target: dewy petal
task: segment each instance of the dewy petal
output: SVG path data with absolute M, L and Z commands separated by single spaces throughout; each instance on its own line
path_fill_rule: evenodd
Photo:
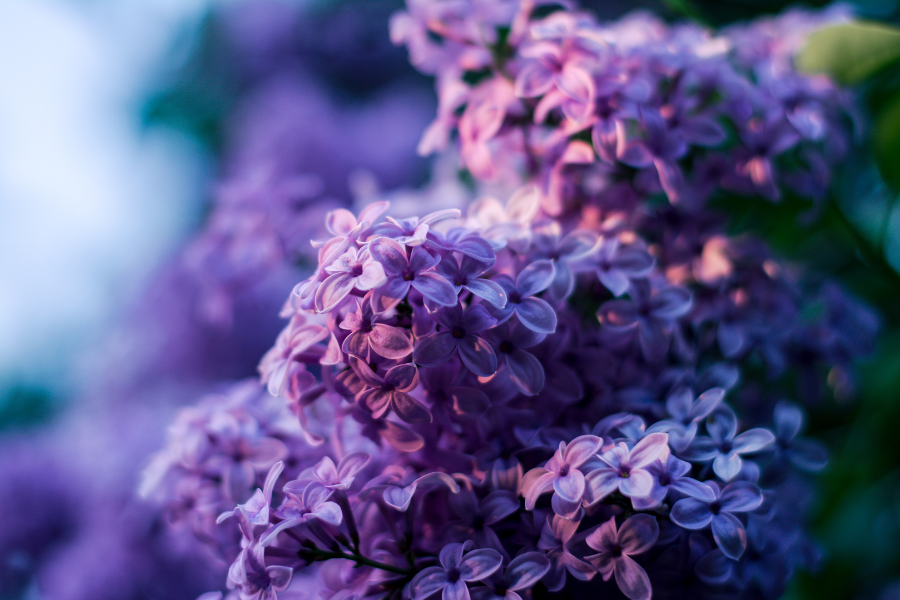
M 763 497 L 759 488 L 754 484 L 748 481 L 740 481 L 729 484 L 723 488 L 719 497 L 722 511 L 729 512 L 746 512 L 751 511 L 759 507 L 763 501 Z
M 678 501 L 674 504 L 670 513 L 670 519 L 675 523 L 681 527 L 694 530 L 706 527 L 712 519 L 712 514 L 710 511 L 708 503 L 692 498 L 686 498 Z
M 391 275 L 400 275 L 406 270 L 409 265 L 407 258 L 405 249 L 393 239 L 382 237 L 371 242 L 368 246 L 371 257 L 382 265 L 385 273 Z
M 628 477 L 623 477 L 619 478 L 619 489 L 626 497 L 645 497 L 649 495 L 653 487 L 653 478 L 647 471 L 640 469 L 636 469 L 631 471 Z
M 460 357 L 467 368 L 477 375 L 482 377 L 486 377 L 494 374 L 497 369 L 497 359 L 491 346 L 483 339 L 473 335 L 468 335 L 459 342 L 458 346 Z
M 534 295 L 548 288 L 552 282 L 555 276 L 555 268 L 552 260 L 540 260 L 532 263 L 525 267 L 518 275 L 515 283 L 516 289 L 522 298 L 526 298 Z
M 393 391 L 391 405 L 395 413 L 404 421 L 411 424 L 420 424 L 432 422 L 432 416 L 429 410 L 411 396 L 405 392 Z
M 550 305 L 545 301 L 539 298 L 529 297 L 522 300 L 515 308 L 516 313 L 520 321 L 524 326 L 533 331 L 546 334 L 551 334 L 555 332 L 557 324 L 557 317 L 556 313 Z
M 765 448 L 775 442 L 775 436 L 769 430 L 762 428 L 755 428 L 737 435 L 733 440 L 733 450 L 740 454 L 756 452 Z
M 550 562 L 542 552 L 535 552 L 534 551 L 524 553 L 512 559 L 506 568 L 504 575 L 505 575 L 508 590 L 518 591 L 530 588 L 540 580 L 547 572 L 550 568 Z
M 424 296 L 437 304 L 444 306 L 452 306 L 456 304 L 458 300 L 457 291 L 451 283 L 437 273 L 431 272 L 426 272 L 422 273 L 418 273 L 415 278 L 410 282 L 412 287 L 418 291 Z
M 657 521 L 653 516 L 645 514 L 638 514 L 627 519 L 618 530 L 617 540 L 624 554 L 632 555 L 642 553 L 650 549 L 657 541 L 659 534 L 659 529 Z
M 413 350 L 413 345 L 412 340 L 407 330 L 387 325 L 382 323 L 374 324 L 372 331 L 368 334 L 368 341 L 373 351 L 385 358 L 392 359 L 399 359 L 409 355 Z
M 539 360 L 531 354 L 523 350 L 516 350 L 507 356 L 507 363 L 509 370 L 511 379 L 515 386 L 524 394 L 533 396 L 539 393 L 543 387 L 545 382 L 545 375 L 543 369 Z
M 417 573 L 409 585 L 413 600 L 422 600 L 442 589 L 448 584 L 447 575 L 444 569 L 436 567 L 428 567 Z
M 665 433 L 653 433 L 646 436 L 637 443 L 632 449 L 629 454 L 629 462 L 633 468 L 641 468 L 659 459 L 668 448 L 668 435 Z
M 502 555 L 497 551 L 493 549 L 478 549 L 470 552 L 465 555 L 459 565 L 460 576 L 461 580 L 469 582 L 474 581 L 479 581 L 491 575 L 501 567 L 503 560 Z
M 413 355 L 413 360 L 417 363 L 430 366 L 442 364 L 451 358 L 456 350 L 458 343 L 449 331 L 443 331 L 424 336 L 418 340 Z
M 587 474 L 585 478 L 586 489 L 585 490 L 585 500 L 589 506 L 599 502 L 610 494 L 618 489 L 620 479 L 617 473 L 611 469 L 598 469 Z
M 507 296 L 505 290 L 499 285 L 492 281 L 484 279 L 470 279 L 464 287 L 473 294 L 482 298 L 500 310 L 505 307 L 507 303 Z
M 554 491 L 566 501 L 569 503 L 579 503 L 583 496 L 585 488 L 585 482 L 584 475 L 577 469 L 571 469 L 567 475 L 555 478 L 553 482 Z
M 347 296 L 354 287 L 356 280 L 348 273 L 340 273 L 330 276 L 323 281 L 316 291 L 315 300 L 316 309 L 320 312 L 326 312 L 331 310 Z
M 468 588 L 465 582 L 461 579 L 453 583 L 448 583 L 443 590 L 442 600 L 470 600 L 470 596 Z
M 741 523 L 734 515 L 727 513 L 721 513 L 714 516 L 712 520 L 712 531 L 714 539 L 719 547 L 726 556 L 734 560 L 739 559 L 746 547 L 746 533 Z
M 623 556 L 615 561 L 614 569 L 615 579 L 619 588 L 625 596 L 631 600 L 650 600 L 652 595 L 652 589 L 649 578 L 643 568 L 628 556 Z

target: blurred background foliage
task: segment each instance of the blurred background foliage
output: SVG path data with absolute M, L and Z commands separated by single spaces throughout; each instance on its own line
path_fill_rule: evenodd
M 830 373 L 831 398 L 811 407 L 809 433 L 829 443 L 832 458 L 828 468 L 821 476 L 814 508 L 815 530 L 824 550 L 821 570 L 796 576 L 789 599 L 839 600 L 853 598 L 900 599 L 900 300 L 900 94 L 900 3 L 895 0 L 860 0 L 850 5 L 860 20 L 814 34 L 797 64 L 808 72 L 825 72 L 854 89 L 864 103 L 863 134 L 852 157 L 837 175 L 831 200 L 811 216 L 809 204 L 788 195 L 778 205 L 729 195 L 716 200 L 735 233 L 752 232 L 763 237 L 780 256 L 823 279 L 836 279 L 878 310 L 883 322 L 880 343 L 853 380 L 853 394 L 847 393 L 849 383 Z M 269 56 L 291 55 L 324 83 L 337 100 L 359 103 L 397 79 L 429 91 L 432 83 L 409 68 L 404 51 L 390 45 L 387 33 L 388 16 L 402 5 L 401 0 L 333 0 L 315 3 L 307 18 L 294 23 L 288 46 L 268 48 Z M 214 4 L 202 19 L 191 51 L 178 69 L 149 95 L 140 112 L 144 125 L 172 127 L 197 139 L 214 157 L 222 153 L 226 122 L 240 96 L 268 75 L 266 63 L 247 65 L 233 33 L 225 30 Z M 712 27 L 779 12 L 795 4 L 778 0 L 671 0 L 631 2 L 592 0 L 581 3 L 609 19 L 636 8 L 649 9 L 671 19 L 690 19 Z M 52 418 L 65 403 L 50 390 L 28 383 L 6 382 L 0 388 L 0 431 L 36 426 Z M 353 52 L 330 41 L 351 39 L 356 46 Z M 385 23 L 375 36 L 371 22 Z M 784 381 L 786 395 L 793 382 Z

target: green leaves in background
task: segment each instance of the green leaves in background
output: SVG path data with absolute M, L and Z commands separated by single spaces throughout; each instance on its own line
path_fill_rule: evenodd
M 825 28 L 810 36 L 803 51 L 796 57 L 796 65 L 799 70 L 809 73 L 827 73 L 843 84 L 857 84 L 877 73 L 900 59 L 900 29 L 889 25 L 872 22 L 855 21 L 848 24 Z
M 827 73 L 842 83 L 850 85 L 859 85 L 872 116 L 871 139 L 875 160 L 884 179 L 894 192 L 900 192 L 900 108 L 900 27 L 876 22 L 856 21 L 847 24 L 824 29 L 810 36 L 804 49 L 797 57 L 796 62 L 799 69 L 812 73 Z

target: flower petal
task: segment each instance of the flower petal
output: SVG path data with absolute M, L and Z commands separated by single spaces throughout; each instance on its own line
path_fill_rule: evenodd
M 714 516 L 712 520 L 712 531 L 714 539 L 719 547 L 726 556 L 734 560 L 738 560 L 746 548 L 747 538 L 746 533 L 740 521 L 733 515 L 729 513 L 721 513 Z
M 465 581 L 479 581 L 489 576 L 501 567 L 503 560 L 502 555 L 497 551 L 493 549 L 478 549 L 467 553 L 459 564 L 460 578 Z
M 721 510 L 727 512 L 746 512 L 754 510 L 762 504 L 763 500 L 763 496 L 759 488 L 754 484 L 748 481 L 740 481 L 726 485 L 722 490 L 719 498 L 721 506 Z
M 712 519 L 712 514 L 710 511 L 708 503 L 692 498 L 687 498 L 677 501 L 674 505 L 670 513 L 670 519 L 675 523 L 681 527 L 692 530 L 701 529 L 707 526 Z
M 423 600 L 438 591 L 444 589 L 448 582 L 446 572 L 443 568 L 436 567 L 428 567 L 417 573 L 410 584 L 410 591 L 413 600 Z
M 539 360 L 531 354 L 523 350 L 517 350 L 507 355 L 507 364 L 509 368 L 511 380 L 520 391 L 525 394 L 531 396 L 538 394 L 544 386 L 545 378 L 544 371 Z
M 542 552 L 527 552 L 518 556 L 511 560 L 504 573 L 507 584 L 507 589 L 516 591 L 530 588 L 545 575 L 550 568 L 550 562 Z
M 419 339 L 415 347 L 413 355 L 413 360 L 417 363 L 428 366 L 442 364 L 451 358 L 456 350 L 458 343 L 448 330 L 427 335 Z
M 391 406 L 399 418 L 408 423 L 413 424 L 422 424 L 432 422 L 432 416 L 430 410 L 405 392 L 395 391 L 392 394 Z
M 534 295 L 548 288 L 552 282 L 555 276 L 555 269 L 553 261 L 545 259 L 533 262 L 524 268 L 518 275 L 516 279 L 516 288 L 521 298 L 526 298 Z
M 622 556 L 615 562 L 614 569 L 616 583 L 624 595 L 631 600 L 650 600 L 652 595 L 652 589 L 649 578 L 643 568 L 628 556 Z
M 642 553 L 650 549 L 657 541 L 659 534 L 659 525 L 653 516 L 645 514 L 638 514 L 627 519 L 618 530 L 617 540 L 624 554 L 632 555 Z
M 413 350 L 413 343 L 408 331 L 402 328 L 394 327 L 381 323 L 376 323 L 368 336 L 368 341 L 373 351 L 385 358 L 392 359 L 399 359 L 409 355 Z
M 555 332 L 557 325 L 557 315 L 549 303 L 539 298 L 529 297 L 522 300 L 519 304 L 515 306 L 515 311 L 521 322 L 524 326 L 533 331 L 546 334 L 551 334 Z
M 483 377 L 487 377 L 494 374 L 497 369 L 497 359 L 492 348 L 485 340 L 474 335 L 468 335 L 459 342 L 458 346 L 460 357 L 467 368 L 477 375 Z M 448 337 L 453 337 L 448 334 Z
M 763 428 L 755 428 L 744 432 L 736 436 L 733 441 L 733 450 L 741 454 L 757 452 L 769 446 L 775 442 L 775 435 L 770 431 Z
M 505 291 L 501 286 L 494 282 L 486 279 L 470 279 L 464 287 L 473 294 L 485 300 L 495 307 L 501 309 L 505 307 L 507 303 L 507 296 Z
M 434 303 L 444 306 L 452 306 L 456 304 L 458 300 L 458 296 L 457 291 L 452 284 L 439 274 L 432 272 L 425 272 L 423 273 L 418 273 L 415 278 L 411 282 L 412 287 Z

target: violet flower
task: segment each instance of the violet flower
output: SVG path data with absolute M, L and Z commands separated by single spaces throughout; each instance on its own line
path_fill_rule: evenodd
M 634 498 L 647 497 L 652 490 L 653 479 L 647 467 L 668 452 L 667 435 L 663 433 L 651 433 L 642 439 L 629 450 L 626 443 L 622 442 L 600 455 L 599 459 L 603 466 L 593 470 L 585 476 L 585 499 L 588 506 L 596 504 L 617 490 L 627 497 Z
M 498 309 L 504 308 L 507 303 L 507 296 L 505 290 L 495 282 L 480 276 L 488 270 L 491 265 L 476 260 L 464 254 L 460 263 L 451 255 L 441 261 L 437 268 L 438 273 L 453 286 L 457 294 L 464 289 L 485 300 Z
M 683 134 L 676 130 L 671 130 L 658 112 L 649 109 L 641 111 L 641 123 L 645 132 L 645 138 L 640 141 L 635 140 L 625 143 L 620 139 L 617 157 L 621 162 L 636 168 L 654 167 L 659 177 L 660 182 L 670 201 L 674 203 L 679 200 L 683 185 L 683 175 L 677 161 L 687 153 L 687 146 Z
M 390 317 L 374 313 L 371 303 L 372 297 L 368 295 L 359 303 L 356 311 L 348 314 L 340 324 L 340 328 L 351 332 L 343 341 L 341 348 L 343 352 L 366 361 L 370 360 L 370 352 L 374 352 L 380 356 L 389 359 L 400 359 L 412 353 L 413 349 L 412 339 L 408 331 L 385 323 Z
M 472 600 L 523 600 L 517 592 L 527 590 L 533 587 L 550 570 L 550 563 L 543 553 L 531 551 L 521 554 L 512 559 L 503 571 L 499 570 L 482 581 L 485 587 L 477 587 L 471 590 Z
M 520 502 L 516 494 L 507 490 L 496 490 L 491 492 L 479 501 L 473 492 L 469 490 L 462 490 L 457 494 L 452 495 L 449 500 L 450 505 L 460 520 L 449 523 L 448 528 L 452 539 L 471 540 L 478 548 L 493 548 L 508 558 L 500 540 L 491 526 L 519 510 Z
M 411 600 L 423 600 L 441 590 L 444 600 L 470 600 L 470 594 L 466 583 L 483 580 L 499 569 L 502 564 L 502 556 L 494 549 L 480 549 L 468 551 L 472 543 L 468 541 L 462 544 L 458 543 L 447 544 L 440 552 L 439 559 L 441 566 L 428 567 L 417 573 L 410 583 Z
M 544 334 L 538 333 L 516 321 L 508 321 L 485 332 L 485 339 L 490 342 L 500 360 L 506 364 L 509 370 L 510 378 L 517 389 L 524 394 L 532 396 L 538 394 L 544 386 L 544 370 L 539 360 L 533 355 L 525 350 L 541 342 L 545 338 Z
M 565 586 L 567 573 L 582 581 L 587 581 L 593 578 L 596 572 L 593 566 L 578 558 L 570 550 L 569 545 L 572 541 L 579 526 L 579 521 L 567 519 L 558 515 L 549 516 L 541 529 L 537 547 L 544 552 L 552 565 L 542 580 L 550 592 L 557 592 Z
M 419 382 L 418 370 L 414 364 L 407 363 L 394 366 L 387 370 L 383 376 L 374 371 L 368 365 L 357 359 L 351 359 L 351 366 L 368 387 L 359 397 L 359 401 L 370 409 L 375 418 L 380 418 L 390 409 L 405 422 L 414 424 L 431 422 L 432 416 L 429 410 L 408 393 L 416 388 Z
M 543 299 L 534 296 L 547 289 L 555 280 L 556 270 L 551 260 L 540 260 L 531 263 L 521 270 L 515 280 L 506 275 L 496 277 L 495 282 L 504 290 L 507 300 L 504 307 L 487 306 L 488 310 L 500 323 L 506 322 L 513 314 L 518 316 L 520 322 L 526 327 L 537 333 L 550 334 L 555 333 L 557 322 L 556 311 Z
M 467 368 L 477 375 L 487 377 L 496 372 L 497 366 L 497 358 L 489 344 L 477 334 L 496 325 L 496 321 L 481 305 L 471 305 L 465 311 L 457 304 L 456 306 L 440 309 L 433 313 L 433 319 L 445 329 L 425 336 L 418 341 L 413 354 L 414 361 L 425 366 L 430 366 L 442 364 L 458 353 L 460 358 Z
M 707 420 L 707 427 L 710 437 L 700 436 L 695 438 L 691 444 L 679 454 L 688 461 L 695 462 L 713 461 L 713 471 L 726 482 L 739 475 L 742 465 L 742 455 L 755 453 L 765 449 L 774 443 L 776 438 L 769 430 L 762 428 L 754 428 L 737 435 L 737 420 L 732 410 L 726 406 L 722 406 L 710 415 Z
M 645 277 L 649 274 L 654 265 L 654 258 L 644 249 L 632 246 L 622 246 L 617 238 L 601 242 L 596 255 L 592 257 L 592 261 L 596 263 L 598 279 L 614 296 L 618 297 L 625 293 L 629 287 L 631 281 Z
M 605 582 L 615 575 L 616 583 L 624 595 L 631 600 L 651 600 L 652 590 L 649 578 L 643 568 L 631 557 L 645 552 L 654 546 L 659 536 L 659 528 L 655 518 L 645 514 L 639 514 L 626 519 L 618 529 L 614 515 L 585 538 L 585 542 L 599 553 L 584 557 L 595 566 Z
M 365 291 L 378 287 L 385 283 L 387 279 L 381 264 L 371 258 L 367 249 L 358 250 L 351 246 L 331 264 L 324 267 L 324 271 L 329 275 L 319 286 L 316 291 L 315 298 L 316 311 L 327 312 L 334 308 L 354 289 Z
M 547 491 L 554 490 L 554 495 L 551 500 L 555 514 L 565 517 L 574 516 L 579 511 L 586 486 L 584 474 L 578 469 L 593 457 L 601 445 L 601 439 L 591 435 L 584 435 L 573 439 L 570 443 L 560 442 L 558 449 L 544 467 L 538 467 L 528 472 L 523 483 L 523 492 L 525 496 L 525 506 L 527 510 L 533 510 L 539 496 Z
M 670 513 L 670 519 L 681 527 L 693 530 L 702 529 L 711 524 L 712 534 L 721 551 L 728 557 L 734 560 L 739 559 L 747 545 L 747 536 L 743 525 L 734 513 L 746 513 L 759 507 L 763 501 L 763 497 L 758 487 L 752 483 L 744 481 L 727 484 L 721 491 L 715 482 L 706 482 L 716 497 L 711 501 L 695 498 L 685 498 L 675 503 Z
M 645 497 L 632 497 L 632 503 L 635 509 L 640 510 L 646 509 L 661 505 L 665 500 L 669 490 L 691 497 L 712 501 L 716 496 L 706 484 L 686 476 L 691 470 L 690 464 L 670 455 L 666 458 L 662 458 L 646 466 L 645 470 L 650 473 L 653 478 L 652 488 Z
M 433 255 L 423 247 L 415 246 L 408 257 L 405 249 L 397 241 L 387 238 L 378 238 L 369 244 L 368 248 L 373 258 L 383 266 L 386 278 L 373 292 L 372 299 L 373 310 L 378 313 L 382 313 L 396 306 L 406 297 L 412 287 L 436 304 L 444 306 L 451 306 L 457 304 L 457 292 L 449 282 L 432 269 L 441 262 L 440 256 Z

